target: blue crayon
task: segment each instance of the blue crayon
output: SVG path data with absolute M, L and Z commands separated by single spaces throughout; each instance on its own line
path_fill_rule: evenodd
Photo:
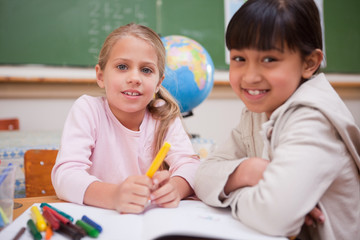
M 5 224 L 3 219 L 1 215 L 0 216 L 0 229 L 6 226 L 5 225 Z
M 98 224 L 89 218 L 85 215 L 84 214 L 81 220 L 85 222 L 93 227 L 100 233 L 102 232 L 102 227 Z

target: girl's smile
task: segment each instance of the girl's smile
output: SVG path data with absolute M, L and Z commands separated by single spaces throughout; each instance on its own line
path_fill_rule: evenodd
M 262 98 L 267 94 L 268 90 L 254 89 L 243 89 L 245 88 L 241 89 L 244 91 L 244 95 L 250 100 L 258 100 Z
M 125 95 L 134 97 L 139 96 L 142 94 L 136 90 L 127 90 L 125 91 L 121 92 Z

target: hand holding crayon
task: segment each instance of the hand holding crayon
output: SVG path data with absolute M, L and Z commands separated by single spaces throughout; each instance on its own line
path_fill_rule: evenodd
M 151 178 L 152 178 L 156 171 L 158 170 L 162 163 L 169 150 L 171 146 L 168 142 L 165 142 L 162 147 L 157 154 L 151 165 L 146 173 L 147 176 Z

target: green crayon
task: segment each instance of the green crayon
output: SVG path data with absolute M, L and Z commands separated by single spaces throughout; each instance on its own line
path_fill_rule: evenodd
M 84 229 L 86 232 L 90 237 L 97 238 L 99 234 L 99 231 L 97 230 L 93 227 L 85 222 L 81 220 L 77 220 L 76 222 L 76 226 L 77 225 Z
M 42 235 L 40 233 L 37 229 L 33 220 L 31 219 L 30 218 L 27 222 L 27 226 L 28 226 L 32 235 L 35 240 L 40 240 L 42 239 Z

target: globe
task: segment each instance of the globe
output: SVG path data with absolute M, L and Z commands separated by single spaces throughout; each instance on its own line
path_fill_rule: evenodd
M 161 37 L 166 50 L 166 61 L 165 78 L 162 84 L 172 95 L 177 101 L 180 107 L 181 112 L 183 116 L 192 115 L 192 110 L 205 100 L 211 91 L 214 83 L 214 65 L 210 56 L 204 47 L 194 40 L 184 36 L 174 35 Z

